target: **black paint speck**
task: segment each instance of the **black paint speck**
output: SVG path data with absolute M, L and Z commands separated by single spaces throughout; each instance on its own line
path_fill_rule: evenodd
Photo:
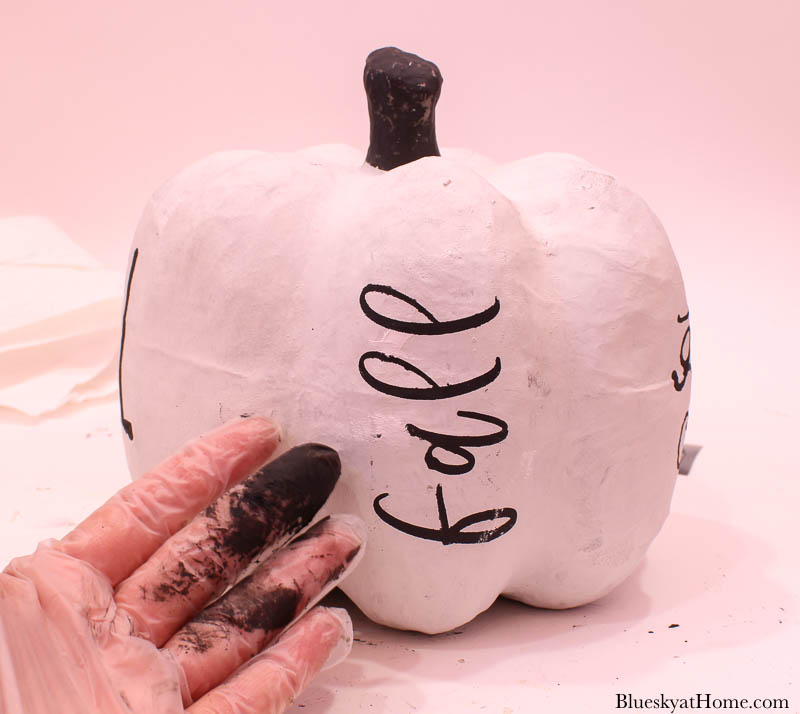
M 352 561 L 361 549 L 361 546 L 357 546 L 346 555 L 345 561 L 332 571 L 328 583 L 339 578 L 341 574 Z
M 187 596 L 192 588 L 198 580 L 198 575 L 188 570 L 184 562 L 177 561 L 177 572 L 170 573 L 170 579 L 156 586 L 153 591 L 153 599 L 162 602 L 168 600 L 178 595 Z M 202 563 L 202 576 L 206 579 L 220 580 L 223 574 L 222 567 L 219 563 Z
M 203 653 L 210 649 L 214 640 L 203 633 L 198 631 L 192 622 L 182 629 L 179 636 L 181 648 L 185 650 L 192 650 L 199 653 Z M 220 632 L 220 637 L 224 637 L 224 633 Z

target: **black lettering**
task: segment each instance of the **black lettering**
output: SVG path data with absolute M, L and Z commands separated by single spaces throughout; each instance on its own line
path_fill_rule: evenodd
M 131 266 L 128 278 L 122 325 L 118 378 L 118 385 L 121 419 L 123 428 L 129 439 L 133 441 L 133 429 L 132 424 L 129 420 L 125 418 L 124 411 L 122 383 L 122 362 L 126 333 L 126 323 L 133 276 L 139 252 L 138 248 L 133 251 Z
M 406 429 L 410 435 L 430 442 L 430 446 L 426 453 L 425 462 L 429 469 L 448 475 L 456 475 L 468 473 L 475 466 L 475 456 L 464 447 L 478 447 L 492 445 L 502 441 L 508 436 L 508 425 L 505 421 L 489 415 L 467 411 L 457 411 L 458 416 L 487 422 L 498 426 L 499 430 L 491 434 L 480 436 L 467 436 L 442 434 L 421 429 L 413 424 L 407 424 Z M 461 464 L 448 464 L 437 458 L 434 453 L 437 448 L 456 455 L 465 461 Z
M 440 528 L 429 528 L 406 522 L 388 513 L 381 505 L 381 501 L 388 497 L 389 493 L 380 494 L 373 500 L 373 507 L 379 518 L 389 525 L 402 532 L 423 539 L 437 541 L 445 545 L 486 543 L 502 536 L 513 528 L 517 520 L 517 511 L 512 508 L 492 509 L 471 514 L 450 525 L 443 495 L 441 483 L 436 487 L 436 497 Z M 506 522 L 494 529 L 478 531 L 464 531 L 467 527 L 504 518 Z
M 691 371 L 690 354 L 691 345 L 690 332 L 690 327 L 688 323 L 681 343 L 680 360 L 681 367 L 683 374 L 679 376 L 677 370 L 673 370 L 671 377 L 676 391 L 680 391 L 684 388 L 689 371 Z M 677 322 L 682 323 L 687 321 L 689 317 L 689 311 L 684 316 L 678 315 Z
M 677 453 L 677 468 L 680 473 L 681 462 L 684 451 L 684 444 L 688 421 L 689 412 L 687 411 L 681 425 Z
M 445 399 L 466 394 L 486 386 L 496 379 L 501 370 L 501 358 L 497 357 L 494 366 L 482 375 L 466 381 L 453 384 L 440 385 L 421 370 L 405 360 L 394 356 L 375 351 L 370 351 L 362 355 L 359 361 L 359 371 L 363 379 L 376 390 L 388 395 L 406 399 L 427 400 Z M 396 364 L 423 379 L 431 387 L 404 387 L 391 384 L 378 379 L 368 371 L 366 364 L 369 359 L 376 359 L 382 362 Z
M 421 335 L 437 335 L 450 334 L 478 327 L 488 322 L 498 314 L 500 307 L 498 297 L 490 307 L 483 311 L 460 319 L 445 321 L 440 321 L 417 301 L 389 286 L 369 284 L 361 291 L 360 302 L 361 309 L 368 318 L 377 324 L 402 333 Z M 388 295 L 412 307 L 428 320 L 427 322 L 419 321 L 405 321 L 392 318 L 379 313 L 368 304 L 367 295 L 371 293 L 379 293 Z
M 479 376 L 458 383 L 441 385 L 415 365 L 399 357 L 376 351 L 368 351 L 360 357 L 358 367 L 361 378 L 375 390 L 387 395 L 405 399 L 426 400 L 446 399 L 466 394 L 487 386 L 499 376 L 501 369 L 500 357 L 496 357 L 493 367 Z M 370 284 L 363 288 L 359 301 L 363 313 L 377 325 L 402 333 L 420 335 L 447 335 L 478 327 L 490 321 L 499 313 L 500 303 L 496 296 L 492 305 L 483 311 L 460 319 L 441 321 L 418 301 L 389 286 Z M 411 536 L 439 542 L 444 545 L 485 543 L 504 535 L 516 524 L 517 511 L 512 508 L 491 509 L 471 514 L 450 525 L 441 485 L 436 486 L 436 500 L 440 528 L 431 528 L 404 521 L 388 512 L 380 503 L 391 494 L 381 493 L 373 500 L 373 508 L 378 517 L 390 526 Z M 508 424 L 499 418 L 476 412 L 458 411 L 456 415 L 492 424 L 499 429 L 490 434 L 476 436 L 443 434 L 422 429 L 413 424 L 407 424 L 406 428 L 411 436 L 428 441 L 430 445 L 426 453 L 425 461 L 428 468 L 449 475 L 465 474 L 474 468 L 476 458 L 467 448 L 492 445 L 504 440 L 508 433 Z M 406 387 L 381 380 L 367 368 L 371 359 L 395 365 L 421 379 L 428 386 Z M 400 320 L 380 313 L 370 305 L 367 298 L 371 293 L 378 293 L 395 299 L 414 309 L 424 319 L 416 320 Z M 451 454 L 461 459 L 462 463 L 453 464 L 444 462 L 435 455 L 437 449 Z M 504 521 L 498 527 L 481 530 L 466 530 L 471 527 L 499 520 Z

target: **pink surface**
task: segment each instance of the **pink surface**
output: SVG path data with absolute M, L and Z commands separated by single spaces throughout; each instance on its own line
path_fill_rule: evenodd
M 4 6 L 0 28 L 0 91 L 6 110 L 0 113 L 0 215 L 43 214 L 120 272 L 138 214 L 153 188 L 187 163 L 213 150 L 228 148 L 290 149 L 337 140 L 366 148 L 367 117 L 359 77 L 366 52 L 388 43 L 436 60 L 446 79 L 438 111 L 440 144 L 468 147 L 502 160 L 546 150 L 574 152 L 613 172 L 644 196 L 665 224 L 684 274 L 692 319 L 694 381 L 688 443 L 704 445 L 690 475 L 679 479 L 672 514 L 641 569 L 611 596 L 586 608 L 563 612 L 536 611 L 503 601 L 455 635 L 434 639 L 385 631 L 363 621 L 352 659 L 324 676 L 300 703 L 298 712 L 495 712 L 500 713 L 614 711 L 615 695 L 686 697 L 706 691 L 717 697 L 789 697 L 790 711 L 800 711 L 796 661 L 799 637 L 796 505 L 800 496 L 795 442 L 800 424 L 797 210 L 800 200 L 796 31 L 800 6 L 792 0 L 729 2 L 494 3 L 475 9 L 456 3 L 408 2 L 397 12 L 384 4 L 168 3 L 33 2 Z M 127 478 L 114 400 L 41 422 L 0 415 L 3 559 L 28 550 L 39 538 L 61 533 Z

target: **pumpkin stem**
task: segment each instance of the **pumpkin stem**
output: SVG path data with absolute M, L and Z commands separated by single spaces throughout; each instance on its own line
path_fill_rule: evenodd
M 441 92 L 442 76 L 437 66 L 433 63 L 394 47 L 386 47 L 372 52 L 368 55 L 364 72 L 364 84 L 367 96 L 370 122 L 370 143 L 365 162 L 383 170 L 389 170 L 423 157 L 440 155 L 435 134 L 435 106 Z

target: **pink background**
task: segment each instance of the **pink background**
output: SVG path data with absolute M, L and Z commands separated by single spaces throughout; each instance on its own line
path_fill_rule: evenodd
M 643 566 L 621 589 L 594 606 L 564 613 L 536 612 L 503 602 L 468 627 L 460 640 L 395 635 L 358 622 L 376 646 L 365 646 L 307 695 L 308 711 L 442 711 L 446 701 L 458 712 L 613 711 L 613 691 L 680 696 L 709 690 L 719 696 L 787 696 L 798 711 L 796 644 L 800 641 L 797 504 L 800 499 L 796 444 L 800 426 L 800 279 L 800 180 L 799 3 L 795 0 L 562 0 L 558 2 L 318 2 L 314 3 L 159 1 L 3 1 L 0 20 L 0 216 L 44 214 L 120 274 L 139 213 L 152 190 L 186 164 L 216 149 L 292 150 L 312 143 L 343 142 L 366 148 L 368 126 L 361 82 L 364 57 L 371 49 L 391 43 L 438 62 L 446 80 L 438 111 L 439 145 L 468 147 L 501 161 L 544 151 L 575 152 L 616 175 L 644 196 L 664 223 L 682 268 L 692 315 L 693 394 L 688 442 L 704 446 L 689 477 L 679 479 L 672 515 Z M 34 446 L 14 456 L 15 443 L 76 443 L 70 431 L 51 420 L 26 437 L 24 427 L 0 429 L 4 453 L 35 476 L 63 468 L 59 450 L 29 459 Z M 109 436 L 105 453 L 82 437 L 75 457 L 103 459 L 91 468 L 124 469 L 113 402 L 74 428 L 79 435 L 95 418 Z
M 0 27 L 0 97 L 0 214 L 44 213 L 105 260 L 118 264 L 149 192 L 185 164 L 211 151 L 228 148 L 290 150 L 314 143 L 342 142 L 365 148 L 368 128 L 360 75 L 368 51 L 391 43 L 438 62 L 446 80 L 438 114 L 440 145 L 469 147 L 501 161 L 543 151 L 574 152 L 617 174 L 643 194 L 663 220 L 678 250 L 696 242 L 739 254 L 750 241 L 775 243 L 773 250 L 786 251 L 800 196 L 797 160 L 800 155 L 797 30 L 800 25 L 800 5 L 794 0 L 674 0 L 659 2 L 637 0 L 467 3 L 418 1 L 285 3 L 249 0 L 229 3 L 180 0 L 125 2 L 34 0 L 3 3 Z

